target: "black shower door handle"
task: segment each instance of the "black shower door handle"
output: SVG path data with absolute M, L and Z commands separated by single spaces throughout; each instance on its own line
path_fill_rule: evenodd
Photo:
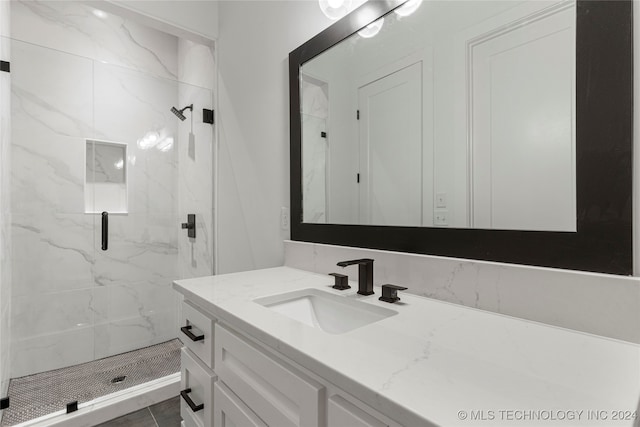
M 191 392 L 191 388 L 187 388 L 187 389 L 181 391 L 180 394 L 181 396 L 192 410 L 192 412 L 197 412 L 203 409 L 204 407 L 204 403 L 197 405 L 196 405 L 188 394 L 189 393 Z
M 108 212 L 104 211 L 102 213 L 102 244 L 101 249 L 105 252 L 108 248 Z

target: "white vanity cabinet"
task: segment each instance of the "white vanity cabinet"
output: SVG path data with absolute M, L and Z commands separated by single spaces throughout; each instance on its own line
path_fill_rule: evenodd
M 284 357 L 276 351 L 261 344 L 244 332 L 216 320 L 213 316 L 186 300 L 183 304 L 183 320 L 181 338 L 184 344 L 181 360 L 181 412 L 184 427 L 366 427 L 399 426 L 363 403 L 334 386 L 327 381 Z
M 181 415 L 184 427 L 209 427 L 213 425 L 214 393 L 214 384 L 218 378 L 213 369 L 214 365 L 213 353 L 214 345 L 214 330 L 215 318 L 188 301 L 183 301 L 182 306 L 182 319 L 180 331 L 178 335 L 184 346 L 181 351 L 181 391 L 180 401 Z

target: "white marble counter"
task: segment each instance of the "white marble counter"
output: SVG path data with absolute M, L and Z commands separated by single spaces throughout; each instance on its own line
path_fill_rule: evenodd
M 177 291 L 222 321 L 249 334 L 405 426 L 431 425 L 454 426 L 498 425 L 627 426 L 637 425 L 633 413 L 638 410 L 640 395 L 640 346 L 624 342 L 545 325 L 403 293 L 401 303 L 389 304 L 379 301 L 380 289 L 372 296 L 356 296 L 357 283 L 351 282 L 352 289 L 342 292 L 331 289 L 332 277 L 285 267 L 176 281 L 173 285 Z M 399 314 L 341 335 L 328 334 L 300 323 L 253 302 L 255 298 L 306 288 L 317 288 L 395 310 Z

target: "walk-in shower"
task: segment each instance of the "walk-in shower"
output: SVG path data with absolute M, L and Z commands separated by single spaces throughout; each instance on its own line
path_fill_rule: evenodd
M 43 2 L 13 1 L 3 3 L 0 14 L 4 24 L 10 6 L 11 32 L 2 25 L 2 60 L 10 63 L 10 73 L 2 72 L 3 84 L 8 81 L 10 90 L 0 92 L 2 109 L 10 105 L 10 132 L 1 132 L 0 170 L 2 179 L 11 165 L 11 176 L 0 182 L 2 194 L 12 194 L 5 207 L 0 196 L 1 222 L 10 218 L 0 242 L 11 241 L 11 255 L 1 259 L 0 294 L 0 399 L 9 393 L 11 407 L 24 400 L 19 384 L 36 384 L 41 392 L 62 395 L 70 380 L 63 376 L 70 372 L 87 374 L 85 379 L 74 375 L 73 384 L 85 381 L 86 391 L 77 396 L 79 413 L 87 408 L 95 390 L 123 392 L 138 377 L 124 370 L 105 368 L 108 358 L 168 343 L 175 359 L 175 343 L 181 320 L 180 299 L 171 286 L 174 279 L 213 275 L 213 127 L 199 120 L 179 121 L 173 116 L 197 109 L 213 109 L 214 63 L 211 48 L 105 12 L 98 13 L 89 5 L 74 1 Z M 69 399 L 36 393 L 29 406 L 47 406 L 51 413 L 66 412 Z M 136 364 L 151 378 L 168 375 L 164 363 Z M 195 215 L 198 239 L 191 239 L 180 228 L 188 214 Z M 25 421 L 23 416 L 8 418 L 5 409 L 2 426 Z M 171 105 L 189 105 L 181 110 L 170 109 Z M 188 149 L 197 140 L 197 155 Z M 96 375 L 106 369 L 107 376 Z

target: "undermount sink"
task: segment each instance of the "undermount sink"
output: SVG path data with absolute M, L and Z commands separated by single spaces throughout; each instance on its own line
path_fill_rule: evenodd
M 331 334 L 341 334 L 375 322 L 397 314 L 396 311 L 373 305 L 340 295 L 336 295 L 316 289 L 305 289 L 256 299 L 253 301 L 297 321 Z

